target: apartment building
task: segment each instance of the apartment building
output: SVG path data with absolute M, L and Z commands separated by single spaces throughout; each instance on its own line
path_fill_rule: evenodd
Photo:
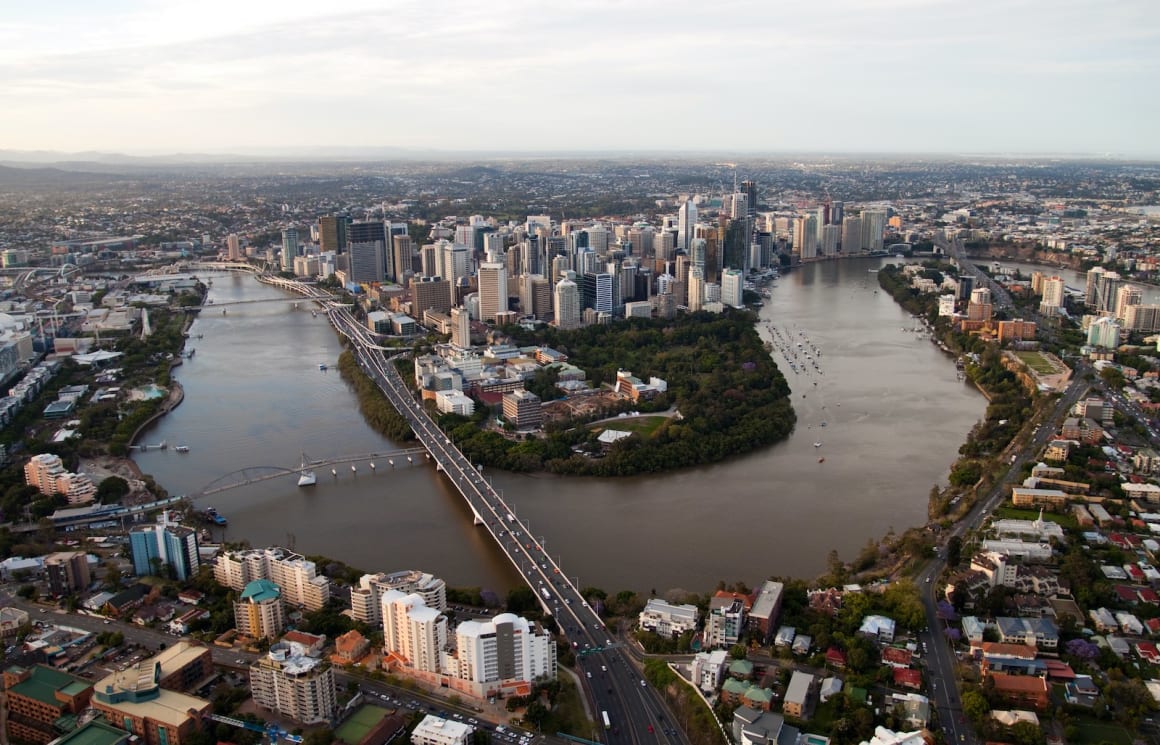
M 418 594 L 423 600 L 425 605 L 442 612 L 447 610 L 446 591 L 446 583 L 432 574 L 414 570 L 407 570 L 389 573 L 364 574 L 360 579 L 358 585 L 351 588 L 351 607 L 353 618 L 375 626 L 382 624 L 382 595 L 391 589 L 406 594 Z
M 39 745 L 52 741 L 76 727 L 76 718 L 89 704 L 93 691 L 92 683 L 43 665 L 27 668 L 11 666 L 2 673 L 3 687 L 7 700 L 6 734 L 8 742 L 21 742 Z
M 218 583 L 240 592 L 251 582 L 258 580 L 270 580 L 279 586 L 284 603 L 309 610 L 318 610 L 325 606 L 330 598 L 330 582 L 325 576 L 318 574 L 315 564 L 298 554 L 280 547 L 228 552 L 218 558 L 214 568 L 215 579 Z
M 333 669 L 327 661 L 305 655 L 303 648 L 295 644 L 280 642 L 272 646 L 268 654 L 253 663 L 250 668 L 250 681 L 254 702 L 260 706 L 304 725 L 323 724 L 331 721 L 337 709 L 336 689 Z
M 109 675 L 96 684 L 92 698 L 92 707 L 110 721 L 136 736 L 140 745 L 183 745 L 199 730 L 204 717 L 213 710 L 210 702 L 187 694 L 162 688 L 159 683 L 160 665 L 156 660 L 150 659 Z

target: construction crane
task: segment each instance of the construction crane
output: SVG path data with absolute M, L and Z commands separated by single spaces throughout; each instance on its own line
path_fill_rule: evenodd
M 232 726 L 243 728 L 252 731 L 258 732 L 268 737 L 271 744 L 276 745 L 281 739 L 291 743 L 303 743 L 303 737 L 291 734 L 273 723 L 262 724 L 214 714 L 206 714 L 205 718 Z

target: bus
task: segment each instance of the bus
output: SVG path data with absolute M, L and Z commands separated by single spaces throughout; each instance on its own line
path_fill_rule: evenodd
M 611 728 L 610 723 L 609 717 L 607 711 L 602 711 L 601 714 L 603 721 L 604 726 L 607 731 Z

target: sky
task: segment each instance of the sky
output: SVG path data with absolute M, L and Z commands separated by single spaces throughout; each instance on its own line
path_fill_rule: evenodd
M 1160 158 L 1160 19 L 1155 0 L 771 0 L 755 2 L 664 0 L 215 0 L 0 0 L 0 149 L 102 151 L 136 154 L 304 151 L 314 148 L 392 148 L 510 152 L 649 151 L 1007 154 L 1086 154 Z

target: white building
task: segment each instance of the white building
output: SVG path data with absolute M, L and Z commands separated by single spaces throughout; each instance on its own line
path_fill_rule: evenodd
M 268 579 L 277 584 L 281 590 L 283 602 L 309 610 L 318 610 L 325 606 L 330 598 L 330 581 L 324 576 L 318 574 L 315 564 L 300 555 L 280 547 L 227 552 L 218 558 L 214 567 L 215 580 L 220 584 L 241 592 L 249 582 L 259 579 Z
M 743 307 L 744 274 L 739 269 L 726 269 L 722 275 L 720 300 L 723 304 L 738 308 Z
M 249 669 L 252 695 L 256 704 L 305 725 L 329 723 L 336 713 L 337 703 L 335 680 L 331 665 L 323 660 L 306 656 L 300 644 L 278 643 L 272 646 L 268 654 L 254 662 Z
M 944 295 L 940 295 L 938 299 L 938 315 L 941 317 L 949 317 L 954 315 L 955 309 L 955 298 L 953 294 L 948 294 Z
M 698 612 L 696 606 L 690 604 L 678 605 L 672 605 L 658 598 L 650 598 L 644 609 L 639 615 L 639 624 L 641 628 L 667 637 L 676 637 L 688 631 L 695 631 L 698 619 Z
M 1089 326 L 1087 340 L 1089 345 L 1109 349 L 1116 349 L 1120 343 L 1120 327 L 1114 318 L 1098 318 Z
M 485 321 L 495 321 L 499 313 L 507 312 L 508 306 L 507 269 L 503 263 L 495 262 L 485 262 L 479 265 L 478 280 L 481 319 Z
M 474 412 L 474 400 L 460 391 L 456 390 L 441 390 L 436 392 L 436 406 L 439 411 L 443 413 L 447 413 L 458 414 L 464 416 L 471 416 Z
M 481 684 L 513 682 L 530 682 L 540 678 L 554 678 L 556 674 L 556 650 L 554 641 L 549 633 L 525 619 L 510 613 L 497 615 L 490 621 L 465 621 L 456 628 L 456 661 L 458 665 L 458 678 Z
M 427 606 L 442 611 L 447 610 L 446 585 L 442 579 L 418 570 L 405 570 L 391 573 L 364 574 L 360 579 L 358 585 L 351 588 L 351 604 L 352 614 L 355 619 L 376 626 L 382 623 L 382 595 L 391 589 L 406 594 L 418 594 Z
M 711 652 L 701 652 L 696 654 L 691 665 L 691 679 L 703 691 L 711 692 L 716 690 L 721 684 L 728 661 L 728 654 L 726 650 L 715 650 Z
M 411 733 L 410 738 L 412 745 L 469 745 L 475 728 L 463 722 L 444 719 L 428 714 Z
M 384 653 L 402 658 L 406 665 L 419 671 L 435 673 L 440 672 L 441 654 L 447 644 L 447 619 L 436 609 L 428 607 L 419 594 L 405 594 L 397 590 L 389 590 L 382 594 L 381 609 L 384 631 Z
M 555 325 L 562 330 L 574 329 L 580 327 L 581 315 L 579 288 L 570 277 L 566 277 L 556 284 L 554 291 Z
M 895 732 L 885 727 L 879 726 L 876 728 L 874 737 L 867 741 L 863 741 L 862 745 L 925 745 L 925 739 L 921 731 L 909 732 Z

